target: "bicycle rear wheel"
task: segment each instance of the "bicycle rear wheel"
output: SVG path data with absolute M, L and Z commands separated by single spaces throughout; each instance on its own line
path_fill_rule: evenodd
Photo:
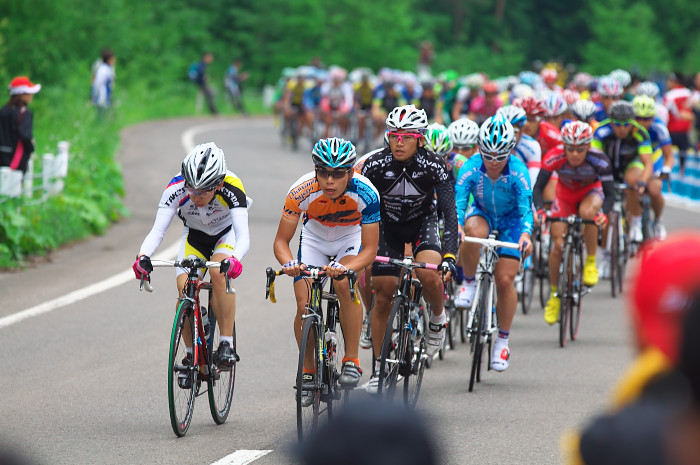
M 579 246 L 577 251 L 573 255 L 572 272 L 576 285 L 572 290 L 571 311 L 569 321 L 569 334 L 572 341 L 576 340 L 580 324 L 582 299 L 583 279 L 583 274 L 584 252 L 583 248 Z
M 572 273 L 571 258 L 572 253 L 570 244 L 566 244 L 563 254 L 559 283 L 560 310 L 559 313 L 559 339 L 560 347 L 565 347 L 567 336 L 569 315 L 571 310 L 571 300 L 572 282 L 574 278 Z
M 322 363 L 318 349 L 320 341 L 319 338 L 318 327 L 312 318 L 308 318 L 304 321 L 299 352 L 298 367 L 296 381 L 297 428 L 299 441 L 301 441 L 313 430 L 318 426 L 319 419 L 321 412 L 321 378 L 323 371 Z M 315 372 L 314 382 L 303 382 L 304 366 L 304 361 L 307 348 L 313 352 L 313 367 L 306 367 Z M 307 406 L 302 406 L 302 392 L 311 397 L 311 403 Z
M 404 402 L 407 408 L 414 408 L 417 402 L 422 382 L 425 366 L 425 355 L 426 347 L 425 332 L 428 324 L 425 320 L 425 314 L 422 309 L 418 309 L 419 313 L 419 321 L 417 325 L 412 325 L 412 332 L 408 339 L 409 343 L 406 348 L 405 359 L 408 364 L 404 381 Z M 424 307 L 427 314 L 431 314 L 428 304 L 421 298 L 421 302 Z M 407 372 L 410 368 L 410 373 Z
M 480 381 L 480 376 L 483 354 L 487 339 L 486 316 L 486 312 L 492 309 L 486 308 L 488 304 L 491 280 L 491 276 L 483 275 L 477 310 L 472 325 L 472 329 L 471 333 L 473 350 L 469 384 L 469 392 L 473 392 L 474 383 Z
M 185 364 L 187 358 L 186 343 L 183 337 L 183 329 L 187 327 L 191 335 L 189 342 L 191 349 L 195 347 L 196 338 L 194 337 L 196 330 L 193 326 L 193 307 L 191 302 L 183 300 L 178 309 L 172 330 L 169 356 L 168 389 L 169 409 L 172 429 L 177 436 L 181 437 L 185 435 L 191 423 L 198 381 L 198 373 L 195 363 Z M 185 388 L 181 387 L 178 378 L 180 373 L 188 374 L 188 381 L 182 381 L 188 384 Z M 192 354 L 189 359 L 197 361 Z
M 519 295 L 523 314 L 528 314 L 530 310 L 532 302 L 534 289 L 534 268 L 533 266 L 523 269 L 523 273 L 522 286 L 520 296 Z
M 235 382 L 236 364 L 235 362 L 230 370 L 224 371 L 217 369 L 211 374 L 208 380 L 208 395 L 210 410 L 213 419 L 216 424 L 224 424 L 230 411 Z M 213 358 L 214 349 L 218 347 L 220 334 L 220 328 L 216 319 L 212 312 L 210 319 L 211 321 L 211 333 L 208 342 L 208 349 L 209 357 Z M 234 323 L 233 334 L 233 345 L 232 349 L 236 352 L 236 331 Z M 210 367 L 214 369 L 214 365 L 210 359 Z
M 402 356 L 405 352 L 407 332 L 402 323 L 403 317 L 404 306 L 409 304 L 404 296 L 397 296 L 394 302 L 386 328 L 380 354 L 380 368 L 378 390 L 378 394 L 389 399 L 393 398 L 403 358 Z
M 612 298 L 615 298 L 620 289 L 619 286 L 621 271 L 619 266 L 620 262 L 620 246 L 619 212 L 612 212 L 610 223 L 611 231 L 608 245 L 610 249 L 610 269 L 611 291 Z

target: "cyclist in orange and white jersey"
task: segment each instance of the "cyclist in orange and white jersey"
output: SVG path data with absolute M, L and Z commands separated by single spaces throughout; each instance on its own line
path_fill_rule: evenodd
M 349 269 L 360 271 L 372 263 L 376 255 L 379 233 L 379 194 L 372 184 L 364 177 L 351 171 L 356 158 L 355 146 L 348 141 L 338 138 L 320 139 L 315 145 L 312 154 L 315 170 L 303 176 L 292 185 L 286 198 L 274 244 L 274 252 L 286 275 L 295 277 L 294 287 L 297 305 L 297 310 L 294 320 L 294 332 L 299 344 L 302 334 L 302 318 L 306 313 L 308 298 L 307 282 L 299 276 L 300 271 L 308 266 L 323 268 L 330 277 L 337 277 Z M 362 374 L 358 354 L 359 342 L 362 324 L 362 306 L 353 302 L 347 280 L 336 281 L 335 288 L 340 304 L 339 317 L 345 341 L 345 355 L 339 383 L 344 386 L 353 387 L 357 385 Z M 296 258 L 288 245 L 295 233 L 300 218 L 303 224 Z M 308 370 L 303 376 L 310 380 L 317 374 L 313 372 L 312 353 L 306 355 Z M 302 395 L 302 405 L 310 405 L 312 397 Z

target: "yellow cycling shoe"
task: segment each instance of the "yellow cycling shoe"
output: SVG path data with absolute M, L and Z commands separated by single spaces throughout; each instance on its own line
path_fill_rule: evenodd
M 591 287 L 597 284 L 599 279 L 599 274 L 596 266 L 595 257 L 589 257 L 586 261 L 583 272 L 583 281 L 585 285 Z
M 560 298 L 555 296 L 552 294 L 549 299 L 545 308 L 544 314 L 544 318 L 546 322 L 550 325 L 554 324 L 558 321 L 561 302 Z

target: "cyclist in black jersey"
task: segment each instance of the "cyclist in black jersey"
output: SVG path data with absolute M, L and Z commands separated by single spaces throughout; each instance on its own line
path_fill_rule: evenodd
M 448 280 L 455 274 L 455 254 L 457 250 L 457 215 L 453 188 L 449 180 L 447 169 L 443 159 L 424 148 L 424 135 L 429 122 L 425 113 L 412 105 L 395 107 L 386 119 L 389 147 L 369 157 L 362 168 L 362 174 L 372 182 L 380 193 L 380 210 L 381 216 L 378 255 L 396 258 L 403 258 L 406 243 L 411 243 L 415 260 L 442 266 L 443 279 Z M 395 265 L 374 263 L 372 267 L 375 300 L 372 312 L 372 333 L 376 335 L 384 334 L 400 270 Z M 432 357 L 442 345 L 445 332 L 445 321 L 442 283 L 439 275 L 429 270 L 415 270 L 423 285 L 424 296 L 433 310 L 429 324 L 427 353 Z M 444 251 L 438 232 L 438 208 L 444 213 Z M 376 392 L 379 374 L 375 370 L 368 387 L 368 392 Z M 374 338 L 374 357 L 379 357 L 382 340 Z M 437 206 L 433 201 L 437 193 Z

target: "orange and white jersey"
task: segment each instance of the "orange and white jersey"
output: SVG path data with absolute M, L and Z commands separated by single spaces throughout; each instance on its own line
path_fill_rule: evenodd
M 380 219 L 379 193 L 369 180 L 360 174 L 354 174 L 345 193 L 334 200 L 325 196 L 315 176 L 315 171 L 306 174 L 296 181 L 288 191 L 283 210 L 283 217 L 297 221 L 303 216 L 303 229 L 301 233 L 308 232 L 322 239 L 332 241 L 349 234 L 355 233 L 360 229 L 362 224 L 378 223 Z

